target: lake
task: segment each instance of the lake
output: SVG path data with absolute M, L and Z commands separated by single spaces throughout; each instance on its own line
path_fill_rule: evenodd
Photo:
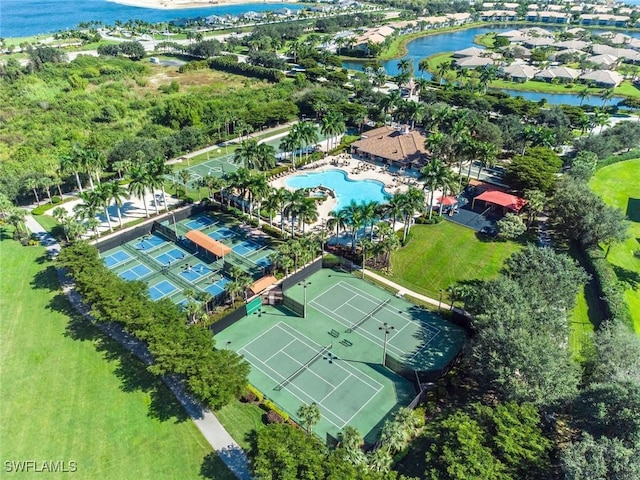
M 118 20 L 125 21 L 132 19 L 138 19 L 153 23 L 165 22 L 178 19 L 227 14 L 235 15 L 250 11 L 259 11 L 276 10 L 284 7 L 294 10 L 304 8 L 305 5 L 288 4 L 274 4 L 254 3 L 172 10 L 140 8 L 122 5 L 104 0 L 54 0 L 1 0 L 0 37 L 6 38 L 31 36 L 74 28 L 81 22 L 98 21 L 112 25 Z
M 414 64 L 414 69 L 416 77 L 422 76 L 430 80 L 431 76 L 428 72 L 419 72 L 418 67 L 419 61 L 425 58 L 439 53 L 457 51 L 472 46 L 482 48 L 472 42 L 476 36 L 491 32 L 506 31 L 516 28 L 523 28 L 520 26 L 506 25 L 504 26 L 478 27 L 457 31 L 431 35 L 415 39 L 407 44 L 408 54 L 403 57 L 382 62 L 383 66 L 389 75 L 398 75 L 398 62 L 402 59 L 410 59 Z M 539 102 L 543 97 L 551 104 L 559 104 L 580 105 L 581 100 L 576 94 L 553 94 L 533 92 L 527 92 L 505 89 L 504 91 L 514 96 L 521 96 L 526 99 Z M 356 61 L 344 61 L 343 66 L 350 69 L 363 71 L 363 63 Z M 584 100 L 583 104 L 598 105 L 602 103 L 599 97 L 590 97 Z M 624 32 L 636 38 L 640 38 L 640 32 Z M 608 30 L 602 29 L 589 29 L 595 32 L 603 32 Z M 558 29 L 558 27 L 548 26 L 548 30 Z

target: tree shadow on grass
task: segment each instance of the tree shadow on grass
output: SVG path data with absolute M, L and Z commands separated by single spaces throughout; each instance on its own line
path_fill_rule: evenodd
M 55 267 L 52 265 L 51 265 L 37 272 L 33 277 L 30 283 L 33 288 L 46 290 L 52 292 L 60 290 L 60 285 Z M 35 261 L 38 263 L 50 263 L 50 261 L 46 255 L 40 257 Z
M 619 281 L 624 283 L 630 288 L 637 291 L 640 286 L 640 273 L 612 264 L 612 267 Z
M 140 391 L 148 394 L 150 398 L 147 413 L 149 417 L 162 421 L 171 421 L 175 423 L 186 421 L 189 417 L 183 408 L 159 376 L 154 375 L 147 370 L 143 362 L 98 327 L 92 324 L 75 310 L 65 295 L 61 293 L 52 298 L 48 306 L 52 310 L 65 315 L 69 318 L 65 331 L 64 336 L 76 341 L 89 341 L 93 343 L 97 351 L 101 353 L 105 361 L 116 364 L 113 372 L 120 381 L 120 387 L 123 392 L 133 392 Z

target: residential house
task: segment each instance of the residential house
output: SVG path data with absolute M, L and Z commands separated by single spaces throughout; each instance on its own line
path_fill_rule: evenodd
M 580 72 L 578 70 L 568 67 L 562 66 L 545 69 L 539 72 L 535 76 L 535 78 L 540 80 L 549 81 L 549 82 L 557 79 L 563 82 L 570 82 L 576 79 L 580 76 Z
M 535 77 L 536 73 L 540 70 L 530 65 L 516 63 L 509 66 L 502 68 L 506 79 L 522 83 Z
M 459 68 L 466 69 L 472 69 L 489 65 L 494 65 L 495 61 L 491 58 L 485 57 L 471 56 L 473 57 L 467 57 L 461 58 L 455 61 L 455 65 Z
M 453 54 L 453 58 L 460 58 L 476 56 L 482 56 L 488 52 L 483 49 L 476 47 L 471 47 L 456 51 Z
M 618 63 L 618 57 L 608 54 L 602 54 L 598 55 L 594 55 L 586 59 L 586 61 L 602 68 L 610 69 L 610 68 Z
M 625 78 L 619 73 L 615 71 L 607 70 L 594 70 L 594 71 L 584 74 L 580 76 L 580 80 L 595 84 L 595 85 L 606 88 L 614 88 L 618 86 Z

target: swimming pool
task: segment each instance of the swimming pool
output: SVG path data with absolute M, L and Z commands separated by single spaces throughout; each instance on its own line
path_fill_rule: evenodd
M 339 210 L 347 205 L 353 200 L 357 203 L 375 201 L 382 203 L 386 202 L 390 196 L 385 193 L 383 183 L 375 180 L 350 180 L 347 175 L 343 170 L 329 170 L 324 172 L 308 173 L 291 176 L 284 181 L 287 187 L 296 189 L 301 188 L 307 188 L 321 186 L 327 187 L 333 190 L 336 196 L 337 204 L 333 211 Z

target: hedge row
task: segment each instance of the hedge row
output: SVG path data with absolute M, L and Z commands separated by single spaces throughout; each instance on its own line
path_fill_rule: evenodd
M 606 158 L 597 162 L 596 167 L 596 171 L 607 166 L 620 162 L 633 159 L 640 158 L 640 149 L 634 149 L 624 153 L 618 155 L 614 155 Z
M 624 288 L 614 271 L 612 266 L 606 259 L 601 250 L 597 249 L 590 249 L 585 252 L 585 256 L 594 276 L 602 296 L 601 297 L 607 311 L 607 315 L 609 319 L 624 322 L 628 325 L 633 325 L 629 308 L 624 297 Z
M 286 76 L 280 70 L 251 65 L 247 63 L 241 63 L 225 57 L 217 57 L 209 60 L 209 66 L 211 69 L 224 71 L 230 73 L 276 82 L 283 80 Z

